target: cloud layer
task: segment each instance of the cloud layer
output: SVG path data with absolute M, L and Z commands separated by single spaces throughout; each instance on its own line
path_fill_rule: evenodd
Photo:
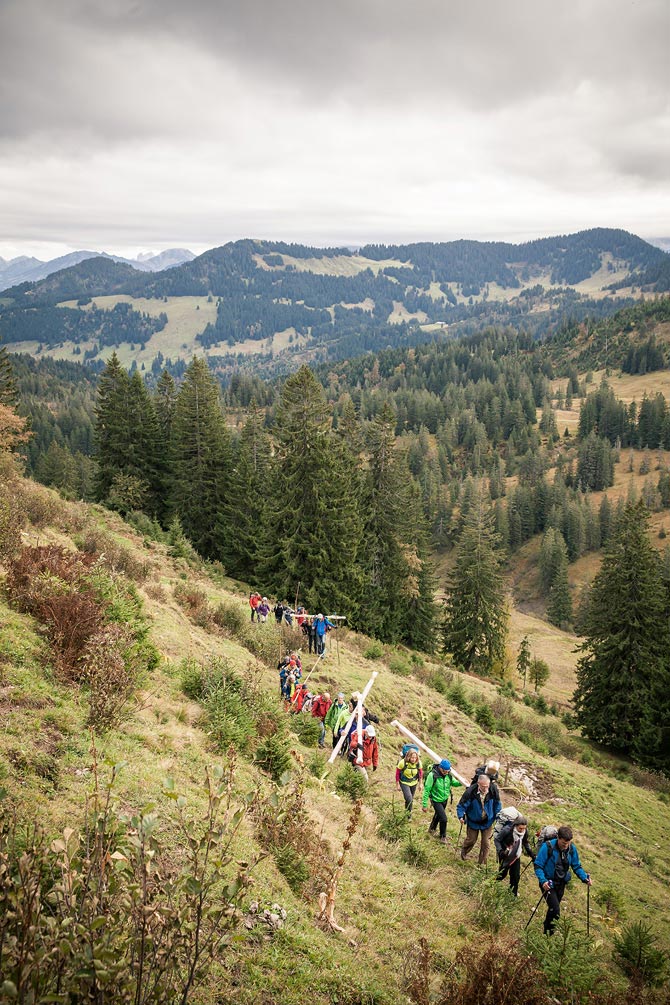
M 670 233 L 670 8 L 664 0 L 636 0 L 619 5 L 591 0 L 565 6 L 543 0 L 474 0 L 460 5 L 442 0 L 337 0 L 245 0 L 57 0 L 0 0 L 0 256 L 47 241 L 61 248 L 94 246 L 116 251 L 187 244 L 197 249 L 241 236 L 264 236 L 325 243 L 468 236 L 521 238 L 597 225 L 621 226 L 643 234 Z

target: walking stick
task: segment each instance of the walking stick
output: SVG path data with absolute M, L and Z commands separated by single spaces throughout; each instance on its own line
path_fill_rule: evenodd
M 459 847 L 460 841 L 463 825 L 463 821 L 461 818 L 459 831 L 454 851 L 455 851 L 455 855 L 457 852 Z
M 526 930 L 533 918 L 540 904 L 544 897 L 544 891 L 542 891 L 539 898 L 537 903 L 534 908 L 524 928 Z
M 521 878 L 530 865 L 533 863 L 533 859 L 529 859 L 529 860 L 521 871 L 520 875 L 520 879 Z
M 587 884 L 587 937 L 590 933 L 590 884 Z

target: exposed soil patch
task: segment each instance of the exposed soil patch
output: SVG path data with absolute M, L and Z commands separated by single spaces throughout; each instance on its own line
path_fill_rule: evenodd
M 538 765 L 525 762 L 511 761 L 508 772 L 503 765 L 500 781 L 502 792 L 516 797 L 518 802 L 520 796 L 525 804 L 534 805 L 554 799 L 555 795 L 552 776 L 545 769 Z

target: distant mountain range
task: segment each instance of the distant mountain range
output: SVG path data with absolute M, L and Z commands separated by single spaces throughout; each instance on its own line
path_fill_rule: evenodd
M 608 316 L 643 295 L 670 292 L 670 254 L 623 230 L 600 228 L 518 244 L 466 240 L 389 246 L 374 244 L 359 248 L 324 248 L 247 239 L 229 243 L 194 257 L 185 251 L 129 262 L 107 256 L 89 257 L 37 281 L 14 284 L 0 298 L 0 339 L 22 352 L 78 359 L 98 367 L 116 348 L 124 365 L 155 369 L 165 364 L 182 366 L 197 352 L 206 352 L 213 366 L 225 373 L 245 366 L 267 374 L 303 363 L 342 359 L 367 351 L 440 339 L 490 326 L 508 326 L 546 336 L 565 322 Z M 180 253 L 190 258 L 178 265 L 174 260 Z M 172 254 L 168 269 L 163 256 Z M 160 258 L 164 268 L 154 272 Z
M 146 253 L 139 255 L 137 259 L 128 259 L 99 252 L 81 250 L 47 261 L 42 261 L 34 257 L 22 256 L 8 260 L 0 259 L 0 292 L 24 282 L 37 282 L 60 270 L 75 266 L 88 259 L 96 257 L 104 257 L 116 262 L 128 264 L 138 270 L 145 272 L 159 272 L 193 260 L 196 256 L 190 250 L 174 248 L 157 254 Z

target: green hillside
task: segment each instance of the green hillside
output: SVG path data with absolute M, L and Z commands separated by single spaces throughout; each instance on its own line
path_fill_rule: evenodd
M 359 1002 L 454 1001 L 465 972 L 450 967 L 457 953 L 491 950 L 502 982 L 507 957 L 514 949 L 538 896 L 530 869 L 523 877 L 518 902 L 487 873 L 454 856 L 457 825 L 451 808 L 446 849 L 427 835 L 427 818 L 416 812 L 410 826 L 400 820 L 393 773 L 400 740 L 390 723 L 397 717 L 469 778 L 475 766 L 492 755 L 502 762 L 505 804 L 516 803 L 528 814 L 532 831 L 549 822 L 572 824 L 583 863 L 593 877 L 588 950 L 577 950 L 586 928 L 586 889 L 575 882 L 564 900 L 564 915 L 573 926 L 561 979 L 550 961 L 553 1001 L 584 1001 L 588 957 L 610 1003 L 627 1000 L 626 979 L 612 957 L 615 936 L 634 921 L 650 922 L 661 949 L 670 949 L 664 849 L 669 818 L 667 782 L 589 745 L 552 716 L 522 703 L 518 690 L 459 674 L 446 662 L 404 649 L 381 646 L 344 628 L 330 637 L 326 660 L 315 666 L 302 651 L 312 690 L 358 690 L 378 671 L 368 704 L 380 716 L 381 764 L 362 796 L 361 816 L 352 816 L 351 781 L 341 763 L 329 770 L 315 743 L 309 716 L 287 714 L 277 696 L 276 659 L 301 636 L 248 622 L 247 589 L 204 565 L 176 543 L 170 546 L 138 534 L 112 513 L 91 505 L 66 503 L 49 490 L 18 478 L 1 488 L 3 512 L 24 525 L 20 548 L 53 547 L 81 556 L 105 596 L 110 624 L 133 624 L 157 649 L 161 661 L 141 671 L 118 719 L 104 720 L 105 678 L 68 671 L 63 638 L 49 628 L 35 599 L 35 617 L 21 612 L 16 575 L 17 536 L 2 538 L 5 593 L 1 601 L 0 688 L 5 727 L 0 735 L 0 774 L 6 855 L 15 847 L 44 849 L 60 834 L 66 837 L 50 854 L 62 858 L 85 835 L 96 784 L 103 796 L 111 771 L 117 772 L 113 797 L 117 877 L 131 869 L 146 822 L 156 851 L 149 874 L 160 915 L 164 882 L 189 866 L 188 822 L 206 813 L 205 767 L 231 765 L 230 741 L 236 746 L 235 769 L 222 798 L 245 811 L 231 837 L 231 861 L 211 893 L 215 904 L 234 902 L 240 922 L 203 969 L 189 1002 Z M 108 892 L 109 916 L 90 936 L 101 960 L 80 964 L 80 980 L 94 971 L 109 1000 L 122 1000 L 116 971 L 128 926 L 112 924 L 116 886 Z M 335 901 L 336 932 L 317 922 L 318 898 L 336 865 L 351 820 L 350 839 Z M 70 974 L 68 942 L 60 935 L 50 966 L 43 960 L 38 972 Z M 203 889 L 204 878 L 173 889 L 173 906 Z M 547 978 L 536 976 L 533 1002 L 549 1002 Z M 553 673 L 543 691 L 550 702 L 565 686 Z M 269 771 L 285 756 L 289 774 L 274 782 Z M 12 929 L 13 903 L 0 917 L 0 930 Z M 31 821 L 38 821 L 46 839 L 26 838 Z M 278 916 L 277 924 L 255 918 L 265 910 Z M 93 738 L 87 724 L 96 713 L 100 725 Z M 399 963 L 399 947 L 409 954 L 409 969 Z M 45 578 L 42 602 L 57 584 Z M 1 872 L 0 897 L 6 896 L 7 872 Z M 117 813 L 134 817 L 134 823 L 115 822 Z M 153 934 L 164 930 L 151 912 Z M 647 1002 L 665 1000 L 653 989 Z M 422 999 L 418 978 L 428 982 Z M 537 916 L 528 931 L 540 931 Z

